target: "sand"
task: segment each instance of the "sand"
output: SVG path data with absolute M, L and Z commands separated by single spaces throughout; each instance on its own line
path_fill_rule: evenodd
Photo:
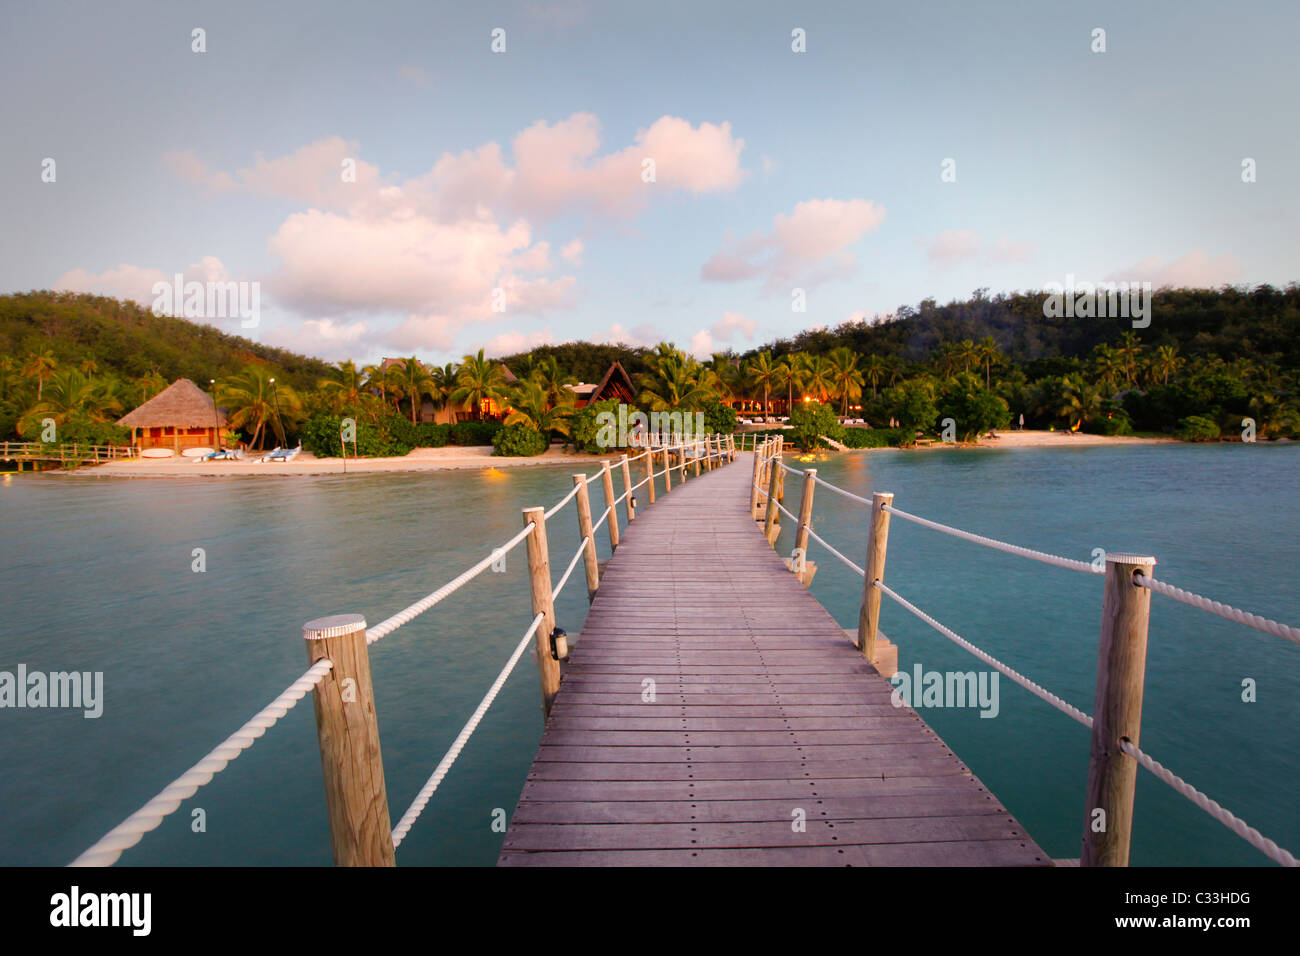
M 542 455 L 529 458 L 493 457 L 491 446 L 449 447 L 416 449 L 402 457 L 346 460 L 347 474 L 433 471 L 547 466 L 556 467 L 570 466 L 586 472 L 605 458 L 616 462 L 618 454 L 603 456 L 567 452 L 554 447 Z M 101 476 L 182 478 L 187 477 L 343 474 L 346 465 L 341 458 L 317 459 L 306 451 L 290 462 L 255 462 L 256 452 L 246 460 L 199 462 L 186 458 L 122 460 L 78 470 L 78 474 Z M 1071 448 L 1108 445 L 1151 445 L 1172 442 L 1172 438 L 1144 438 L 1033 430 L 999 432 L 997 438 L 982 438 L 977 447 L 1010 449 L 1023 448 Z M 937 442 L 916 450 L 971 447 Z M 863 449 L 868 452 L 887 449 Z

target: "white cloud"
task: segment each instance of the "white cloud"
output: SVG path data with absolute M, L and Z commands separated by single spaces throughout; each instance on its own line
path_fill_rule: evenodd
M 156 296 L 152 290 L 155 283 L 174 284 L 174 273 L 165 273 L 158 269 L 122 263 L 116 267 L 97 274 L 81 269 L 75 269 L 63 274 L 53 285 L 56 290 L 90 293 L 132 300 L 146 309 L 151 308 Z M 224 282 L 229 280 L 227 270 L 217 257 L 206 256 L 182 270 L 182 282 Z
M 973 230 L 946 230 L 934 238 L 920 240 L 932 264 L 940 268 L 952 268 L 960 263 L 978 260 L 986 264 L 1003 265 L 1029 261 L 1034 255 L 1033 243 L 1015 241 L 1003 236 L 990 244 Z
M 556 344 L 552 328 L 548 326 L 540 330 L 529 333 L 511 331 L 499 333 L 480 344 L 470 346 L 470 351 L 475 351 L 482 347 L 488 356 L 502 356 L 520 353 L 544 345 Z
M 582 257 L 584 249 L 583 241 L 575 239 L 565 244 L 561 249 L 560 256 L 575 266 L 580 266 L 582 263 Z
M 1242 271 L 1240 262 L 1229 253 L 1213 258 L 1205 250 L 1195 249 L 1178 258 L 1164 261 L 1161 255 L 1146 257 L 1130 268 L 1110 275 L 1106 281 L 1151 282 L 1153 289 L 1165 286 L 1179 288 L 1212 288 L 1239 281 Z
M 849 248 L 881 224 L 885 217 L 885 209 L 869 200 L 805 200 L 797 204 L 789 215 L 779 214 L 774 217 L 771 233 L 726 240 L 718 251 L 701 268 L 702 279 L 714 281 L 737 281 L 760 276 L 765 277 L 765 291 L 772 292 L 796 287 L 811 288 L 833 279 L 850 276 L 857 271 L 857 259 Z

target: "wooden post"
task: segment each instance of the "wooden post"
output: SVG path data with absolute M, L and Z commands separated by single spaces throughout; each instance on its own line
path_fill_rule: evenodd
M 777 515 L 777 499 L 776 494 L 778 479 L 781 469 L 778 461 L 774 458 L 770 464 L 770 472 L 768 481 L 766 511 L 764 525 L 764 534 L 770 544 L 774 544 L 776 536 L 779 531 L 776 527 Z
M 1134 584 L 1135 572 L 1151 578 L 1156 558 L 1129 554 L 1107 554 L 1104 597 L 1080 866 L 1128 866 L 1138 762 L 1119 748 L 1121 739 L 1139 746 L 1151 591 Z
M 759 489 L 759 484 L 761 475 L 760 457 L 756 450 L 753 454 L 752 467 L 752 474 L 749 498 L 750 510 L 751 516 L 755 515 L 757 508 Z
M 893 493 L 874 492 L 872 502 L 872 510 L 866 558 L 863 591 L 859 617 L 858 646 L 864 657 L 871 661 L 875 660 L 879 616 L 882 593 L 873 583 L 882 580 L 885 568 L 890 515 L 883 507 L 893 504 Z
M 619 522 L 616 499 L 614 492 L 611 467 L 609 461 L 605 459 L 602 463 L 602 483 L 609 515 L 607 521 L 611 550 L 616 550 L 620 542 L 620 535 Z
M 530 579 L 530 591 L 534 618 L 540 612 L 545 618 L 535 633 L 535 654 L 538 667 L 544 718 L 548 718 L 560 681 L 559 663 L 551 655 L 550 636 L 556 626 L 547 543 L 545 509 L 540 507 L 522 509 L 524 523 L 534 525 L 526 540 Z
M 627 517 L 627 521 L 629 525 L 635 520 L 635 503 L 630 474 L 630 467 L 628 455 L 624 454 L 620 461 L 621 470 L 625 488 L 625 505 Z
M 665 494 L 671 491 L 672 483 L 671 476 L 672 466 L 670 458 L 672 452 L 667 448 L 664 449 L 664 462 Z
M 599 569 L 594 540 L 593 523 L 585 474 L 574 474 L 573 478 L 574 484 L 578 489 L 576 497 L 577 512 L 580 534 L 580 541 L 585 540 L 584 551 L 584 561 L 589 602 L 593 599 L 599 585 Z
M 341 614 L 307 622 L 302 628 L 310 664 L 328 657 L 333 666 L 313 691 L 314 706 L 334 862 L 336 866 L 395 866 L 395 858 L 366 638 L 366 622 L 361 614 Z
M 800 550 L 806 556 L 814 493 L 817 470 L 808 468 L 805 472 L 795 545 L 796 550 Z
M 655 453 L 651 448 L 647 448 L 646 457 L 646 470 L 648 494 L 648 502 L 652 504 L 656 501 L 655 478 Z

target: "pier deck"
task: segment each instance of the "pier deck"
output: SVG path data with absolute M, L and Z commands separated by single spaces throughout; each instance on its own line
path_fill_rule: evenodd
M 605 571 L 582 632 L 565 665 L 559 693 L 503 844 L 499 865 L 1052 865 L 1048 856 L 913 709 L 890 704 L 891 686 L 845 637 L 844 631 L 770 548 L 748 511 L 749 456 L 734 464 L 686 481 L 630 525 Z

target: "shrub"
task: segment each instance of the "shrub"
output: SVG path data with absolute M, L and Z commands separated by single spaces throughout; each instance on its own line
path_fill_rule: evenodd
M 901 429 L 879 428 L 847 427 L 843 437 L 838 440 L 847 447 L 853 449 L 891 447 L 899 447 L 907 437 Z
M 913 379 L 888 389 L 883 396 L 892 416 L 898 420 L 901 428 L 907 432 L 910 438 L 916 430 L 929 431 L 939 416 L 934 397 L 933 387 L 929 382 L 919 379 Z
M 1217 423 L 1212 419 L 1202 416 L 1194 415 L 1181 419 L 1177 437 L 1186 441 L 1210 441 L 1220 439 L 1220 429 Z
M 715 399 L 703 405 L 701 409 L 704 415 L 705 431 L 710 434 L 729 434 L 735 430 L 738 418 L 737 414 L 734 409 Z
M 958 441 L 969 441 L 997 428 L 1003 428 L 1010 422 L 1010 412 L 1006 401 L 991 391 L 985 389 L 980 381 L 968 373 L 957 377 L 955 381 L 945 389 L 938 403 L 938 415 L 942 418 L 950 418 L 955 422 Z
M 575 412 L 570 420 L 570 436 L 576 449 L 582 452 L 593 452 L 599 450 L 597 439 L 600 429 L 597 419 L 602 412 L 609 412 L 617 418 L 619 402 L 613 398 L 585 406 Z M 627 414 L 629 418 L 635 409 L 629 407 Z
M 493 444 L 495 435 L 504 427 L 499 423 L 493 422 L 460 422 L 449 427 L 449 443 L 456 446 L 480 446 Z
M 423 447 L 436 448 L 446 446 L 449 442 L 452 426 L 448 424 L 422 423 L 416 426 L 416 447 Z
M 1085 422 L 1082 431 L 1109 436 L 1132 434 L 1132 425 L 1128 415 L 1121 407 L 1107 412 L 1105 417 L 1101 417 Z
M 373 420 L 364 416 L 355 419 L 355 447 L 352 441 L 347 443 L 347 452 L 362 457 L 396 457 L 406 455 L 413 446 L 412 438 L 415 428 L 399 414 L 391 414 Z M 339 457 L 342 453 L 341 433 L 345 416 L 326 414 L 315 414 L 308 418 L 298 433 L 303 447 L 319 457 Z
M 530 457 L 542 454 L 549 446 L 549 439 L 540 431 L 521 422 L 498 429 L 492 440 L 494 455 L 509 457 Z
M 810 450 L 819 446 L 822 436 L 840 441 L 845 431 L 844 427 L 840 425 L 833 409 L 819 402 L 809 402 L 795 408 L 790 416 L 789 424 L 791 427 L 789 433 L 802 449 Z

